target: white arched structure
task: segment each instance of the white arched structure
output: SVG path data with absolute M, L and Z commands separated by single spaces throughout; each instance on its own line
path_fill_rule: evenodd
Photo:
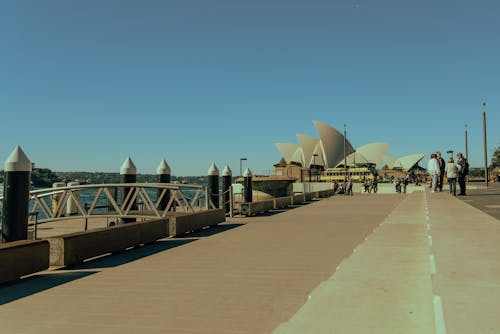
M 395 157 L 385 155 L 384 158 L 385 161 L 388 168 L 393 169 L 395 165 L 395 163 L 398 159 Z
M 411 154 L 413 155 L 408 155 L 400 158 L 395 161 L 393 168 L 401 168 L 404 170 L 409 170 L 415 166 L 418 162 L 424 158 L 425 154 Z
M 323 151 L 320 144 L 320 140 L 311 136 L 300 134 L 296 134 L 297 138 L 299 142 L 303 155 L 304 167 L 309 168 L 313 164 L 320 166 L 324 166 Z
M 352 153 L 346 157 L 346 164 L 349 166 L 358 163 L 366 163 L 370 162 L 365 156 L 360 153 L 356 151 L 357 152 Z M 344 166 L 344 159 L 342 159 L 335 167 Z
M 368 161 L 368 162 L 376 164 L 376 168 L 382 167 L 381 164 L 390 145 L 389 143 L 383 142 L 376 142 L 374 143 L 370 143 L 362 146 L 356 149 L 356 152 L 361 153 Z
M 313 123 L 317 130 L 320 136 L 323 151 L 323 155 L 325 162 L 325 167 L 334 167 L 340 162 L 344 159 L 344 135 L 334 128 L 327 124 L 313 119 Z M 355 151 L 353 147 L 350 142 L 346 140 L 346 154 L 349 155 Z
M 318 166 L 325 166 L 324 151 L 322 144 L 320 140 L 319 139 L 314 150 L 313 156 L 311 163 L 313 163 Z M 315 158 L 314 156 L 315 154 L 316 156 Z
M 286 163 L 290 164 L 292 161 L 295 162 L 301 163 L 302 165 L 304 164 L 302 151 L 299 145 L 298 144 L 288 143 L 275 143 L 275 145 L 280 152 L 283 158 L 285 159 Z

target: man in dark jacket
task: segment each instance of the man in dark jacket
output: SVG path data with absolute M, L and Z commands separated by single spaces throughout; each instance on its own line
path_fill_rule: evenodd
M 443 184 L 445 168 L 445 162 L 441 155 L 441 152 L 437 151 L 436 154 L 436 159 L 437 159 L 440 171 L 440 173 L 438 179 L 438 187 L 437 187 L 440 192 L 443 190 Z
M 465 196 L 466 194 L 466 176 L 468 175 L 469 165 L 467 161 L 463 156 L 461 152 L 457 154 L 458 176 L 458 182 L 460 187 L 460 191 L 459 196 Z

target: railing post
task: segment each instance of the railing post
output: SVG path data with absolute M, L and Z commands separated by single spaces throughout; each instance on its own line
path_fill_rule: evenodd
M 137 175 L 137 169 L 135 165 L 132 161 L 130 157 L 128 157 L 123 164 L 120 170 L 120 183 L 124 184 L 131 183 L 136 183 Z M 133 191 L 133 188 L 129 187 L 123 187 L 121 202 L 124 209 L 129 206 L 130 202 L 125 203 L 125 199 L 126 199 L 129 192 Z M 134 222 L 137 220 L 134 218 L 122 218 L 120 221 L 121 224 L 125 224 L 127 223 Z M 131 207 L 131 211 L 137 210 L 137 206 L 135 200 Z M 128 201 L 132 200 L 131 196 Z
M 210 202 L 209 193 L 209 189 L 207 186 L 205 189 L 205 206 L 208 211 L 210 209 L 210 205 L 209 200 Z
M 38 215 L 39 215 L 38 211 L 36 211 L 34 212 L 35 218 L 34 225 L 33 240 L 36 240 L 37 238 L 37 231 L 38 219 Z
M 208 171 L 208 183 L 209 199 L 212 204 L 215 208 L 219 208 L 219 171 L 216 165 L 212 163 L 212 165 Z
M 253 175 L 249 168 L 247 168 L 244 173 L 244 201 L 248 203 L 252 202 L 253 200 L 252 180 Z
M 56 216 L 57 214 L 57 210 L 60 199 L 61 201 L 62 194 L 60 193 L 61 194 L 56 194 L 52 195 L 52 210 L 53 216 Z M 67 183 L 63 182 L 56 182 L 52 184 L 52 188 L 56 188 L 65 187 Z
M 74 215 L 78 213 L 78 208 L 75 201 L 70 197 L 69 197 L 66 202 L 66 215 L 69 216 Z M 78 182 L 68 182 L 67 185 L 68 187 L 77 186 L 81 184 Z M 69 191 L 78 199 L 79 199 L 79 192 L 74 192 L 70 189 Z
M 232 182 L 232 172 L 230 168 L 226 165 L 223 170 L 222 172 L 223 180 L 222 184 L 223 200 L 222 202 L 226 213 L 230 213 L 230 190 Z
M 161 183 L 170 183 L 171 181 L 171 170 L 168 164 L 164 158 L 158 167 L 157 171 L 158 177 L 158 182 Z M 169 189 L 163 189 L 161 188 L 157 190 L 157 198 L 161 197 L 161 193 L 165 190 L 165 193 L 163 197 L 158 205 L 158 209 L 162 211 L 164 211 L 165 210 L 170 199 L 170 191 Z
M 229 207 L 230 207 L 229 211 L 229 215 L 232 219 L 233 215 L 234 209 L 234 197 L 232 185 L 229 188 Z
M 3 215 L 1 238 L 0 242 L 8 242 L 20 240 L 27 240 L 28 234 L 29 202 L 29 194 L 31 182 L 31 174 L 32 166 L 30 161 L 18 145 L 11 154 L 5 163 L 4 168 L 5 173 L 4 178 Z

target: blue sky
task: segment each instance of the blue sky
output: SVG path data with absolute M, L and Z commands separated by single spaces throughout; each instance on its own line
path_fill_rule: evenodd
M 468 123 L 470 163 L 474 166 L 483 166 L 482 121 L 481 101 L 487 101 L 488 129 L 488 156 L 500 142 L 500 1 L 414 1 L 256 0 L 250 1 L 166 0 L 0 0 L 0 156 L 4 161 L 16 145 L 20 145 L 33 162 L 58 171 L 117 171 L 129 154 L 141 173 L 153 173 L 163 157 L 167 159 L 174 175 L 204 175 L 213 161 L 221 168 L 227 164 L 238 174 L 240 157 L 248 157 L 244 166 L 259 174 L 270 170 L 280 156 L 273 142 L 296 142 L 296 132 L 317 136 L 312 120 L 317 119 L 340 129 L 347 123 L 348 138 L 355 147 L 376 141 L 390 141 L 389 155 L 398 156 L 442 150 L 464 151 L 464 124 Z

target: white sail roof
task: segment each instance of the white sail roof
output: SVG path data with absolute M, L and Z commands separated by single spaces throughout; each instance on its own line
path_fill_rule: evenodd
M 318 166 L 325 166 L 324 150 L 320 140 L 319 139 L 314 150 L 313 157 L 311 159 L 311 163 L 312 163 Z M 314 157 L 314 154 L 315 155 L 317 156 Z
M 387 165 L 390 169 L 394 168 L 395 163 L 397 159 L 396 157 L 389 156 L 385 155 L 384 158 L 385 161 Z
M 356 149 L 356 152 L 361 153 L 368 161 L 368 162 L 376 164 L 376 168 L 380 168 L 385 155 L 390 145 L 389 143 L 383 142 L 376 142 L 374 143 L 370 143 L 362 146 Z
M 357 152 L 352 153 L 346 157 L 346 162 L 348 166 L 357 163 L 366 163 L 370 162 L 367 158 L 360 153 L 356 151 Z M 335 166 L 338 167 L 341 165 L 343 166 L 344 164 L 344 159 L 343 159 Z
M 320 140 L 311 136 L 300 134 L 296 134 L 297 138 L 299 142 L 303 156 L 303 160 L 305 163 L 304 167 L 308 168 L 314 163 L 318 165 L 322 165 L 323 159 L 319 157 L 322 156 L 322 151 L 317 151 Z M 316 158 L 313 154 L 317 154 Z
M 403 169 L 404 170 L 408 170 L 414 167 L 418 162 L 424 158 L 425 154 L 419 154 L 413 154 L 402 157 L 396 160 L 393 167 L 399 167 Z
M 282 156 L 288 164 L 292 162 L 298 162 L 302 164 L 303 164 L 302 150 L 298 144 L 288 143 L 275 143 L 275 145 L 280 152 Z
M 326 167 L 335 167 L 340 161 L 344 159 L 344 135 L 334 128 L 327 124 L 313 119 L 313 123 L 317 130 L 320 136 L 323 150 L 323 155 L 325 159 L 325 163 Z M 346 139 L 346 154 L 349 155 L 355 151 L 353 147 L 350 142 Z

